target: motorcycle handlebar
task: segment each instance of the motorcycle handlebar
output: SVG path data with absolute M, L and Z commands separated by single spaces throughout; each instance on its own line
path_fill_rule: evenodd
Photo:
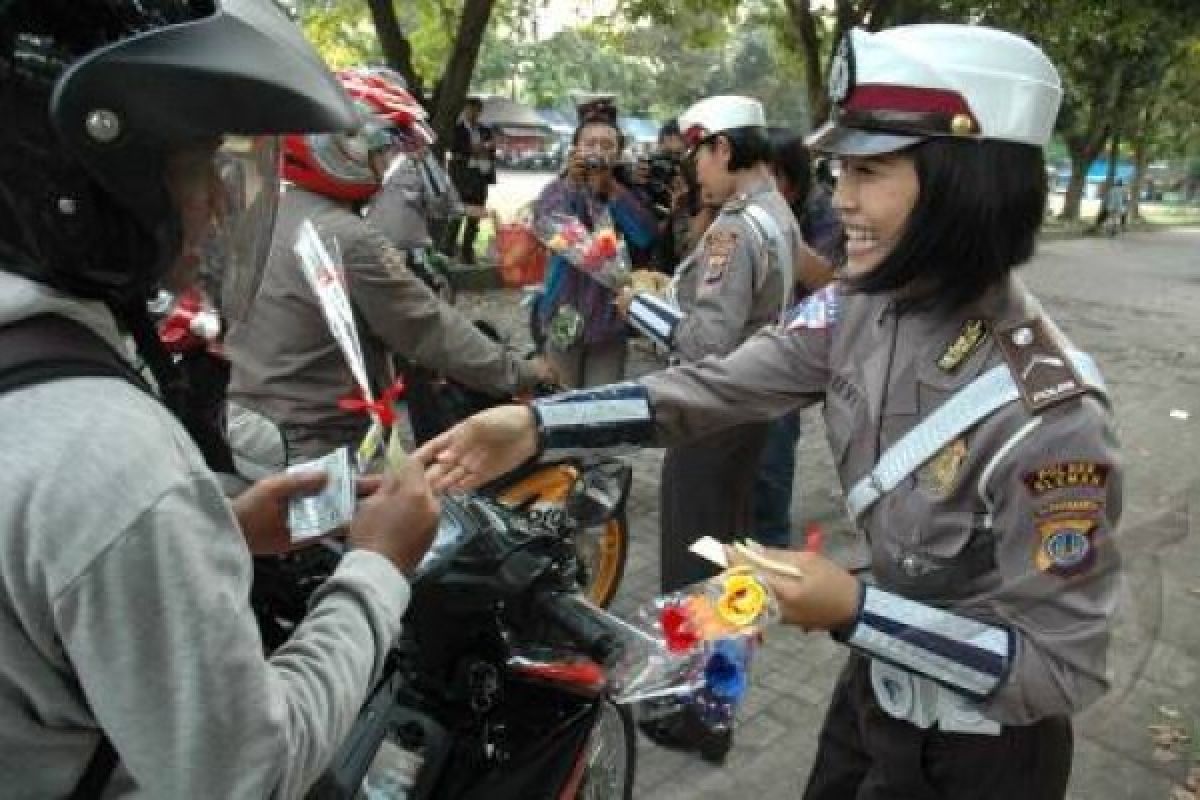
M 559 592 L 550 592 L 537 596 L 536 607 L 559 626 L 582 648 L 586 655 L 605 667 L 612 667 L 622 655 L 623 649 L 620 636 L 602 613 L 575 595 Z

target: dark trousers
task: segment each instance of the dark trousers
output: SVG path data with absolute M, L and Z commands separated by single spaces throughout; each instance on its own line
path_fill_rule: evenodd
M 794 411 L 770 422 L 754 485 L 753 502 L 754 521 L 753 538 L 763 545 L 788 549 L 791 544 L 791 515 L 797 444 L 800 434 L 799 412 Z
M 1068 717 L 1051 717 L 1027 726 L 1006 726 L 995 736 L 943 732 L 935 727 L 925 730 L 887 715 L 878 705 L 870 683 L 868 658 L 853 654 L 838 682 L 820 736 L 817 756 L 803 800 L 1061 800 L 1065 796 L 1073 755 L 1072 725 Z
M 664 460 L 660 485 L 661 585 L 664 594 L 712 576 L 718 571 L 712 564 L 691 554 L 687 549 L 693 541 L 707 534 L 727 543 L 752 531 L 752 490 L 760 454 L 766 437 L 767 423 L 752 423 L 735 427 L 667 451 Z
M 460 258 L 463 263 L 473 264 L 475 243 L 480 222 L 472 216 L 464 219 L 453 218 L 448 221 L 443 229 L 439 247 L 440 251 L 452 258 Z M 451 162 L 449 173 L 463 203 L 473 205 L 485 206 L 487 201 L 489 182 L 486 175 L 466 166 L 464 162 L 455 160 Z M 462 234 L 461 249 L 459 240 L 460 230 Z

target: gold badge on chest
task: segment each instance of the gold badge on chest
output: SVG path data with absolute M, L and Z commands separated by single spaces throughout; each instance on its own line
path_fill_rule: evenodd
M 980 319 L 970 319 L 964 322 L 957 337 L 940 356 L 938 362 L 938 367 L 945 372 L 953 372 L 975 351 L 986 335 L 987 330 L 986 323 Z
M 918 486 L 925 491 L 940 497 L 947 496 L 956 483 L 968 451 L 965 439 L 959 438 L 949 443 L 922 466 L 918 473 Z

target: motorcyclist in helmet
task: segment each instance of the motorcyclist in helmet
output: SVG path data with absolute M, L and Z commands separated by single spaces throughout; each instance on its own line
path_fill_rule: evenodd
M 305 792 L 345 738 L 397 632 L 410 594 L 405 575 L 429 547 L 437 506 L 420 475 L 401 471 L 364 501 L 349 533 L 355 548 L 316 595 L 311 611 L 284 647 L 266 660 L 249 603 L 252 552 L 278 551 L 289 543 L 284 514 L 289 497 L 319 489 L 323 476 L 274 477 L 248 490 L 231 507 L 185 428 L 120 359 L 128 331 L 165 391 L 176 383 L 148 316 L 146 300 L 158 287 L 193 285 L 208 235 L 221 235 L 227 258 L 205 278 L 227 322 L 236 330 L 257 284 L 258 250 L 272 221 L 278 183 L 274 151 L 258 137 L 289 132 L 349 131 L 358 121 L 349 100 L 292 23 L 268 0 L 16 0 L 0 4 L 0 326 L 0 439 L 0 752 L 0 792 L 6 797 L 295 797 Z M 53 348 L 104 353 L 113 371 L 83 378 L 80 364 L 18 359 Z M 240 180 L 225 180 L 215 163 L 217 152 L 239 164 Z M 240 203 L 230 202 L 223 190 L 234 183 L 244 189 Z
M 370 113 L 377 135 L 350 137 L 333 134 L 296 135 L 285 138 L 283 175 L 286 180 L 262 289 L 247 323 L 230 332 L 225 343 L 233 367 L 229 393 L 233 423 L 247 410 L 271 420 L 282 429 L 286 463 L 321 456 L 341 446 L 356 447 L 371 423 L 365 414 L 344 410 L 342 401 L 357 390 L 351 369 L 325 319 L 319 299 L 307 283 L 295 248 L 309 221 L 340 268 L 359 334 L 371 391 L 380 396 L 393 381 L 392 354 L 435 369 L 473 388 L 509 396 L 553 379 L 542 359 L 526 360 L 481 333 L 470 321 L 439 299 L 409 267 L 403 254 L 358 212 L 380 189 L 381 179 L 396 156 L 397 130 L 413 126 L 413 113 L 384 79 L 347 71 L 338 78 L 360 106 Z

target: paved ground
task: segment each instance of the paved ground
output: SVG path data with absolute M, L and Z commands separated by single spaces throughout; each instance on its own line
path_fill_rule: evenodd
M 1149 234 L 1130 234 L 1114 240 L 1088 239 L 1049 243 L 1026 272 L 1026 280 L 1075 341 L 1099 359 L 1113 393 L 1127 461 L 1127 506 L 1122 538 L 1129 579 L 1112 652 L 1116 689 L 1078 721 L 1076 755 L 1070 795 L 1073 800 L 1189 799 L 1192 793 L 1177 794 L 1191 765 L 1200 766 L 1200 747 L 1183 738 L 1200 734 L 1200 548 L 1190 532 L 1200 525 L 1200 230 L 1178 230 Z M 724 769 L 641 742 L 637 796 L 662 800 L 743 796 L 772 800 L 798 797 L 814 754 L 815 738 L 844 651 L 824 637 L 780 629 L 768 641 L 741 719 L 737 744 Z M 833 554 L 847 563 L 861 563 L 861 553 L 846 522 L 817 413 L 806 415 L 793 517 L 796 531 L 812 520 L 825 525 Z M 633 458 L 636 470 L 631 509 L 633 549 L 615 609 L 626 613 L 657 588 L 657 504 L 659 453 L 647 450 Z M 517 338 L 522 337 L 513 291 L 464 295 L 461 306 L 501 322 Z M 656 366 L 647 350 L 635 347 L 634 374 Z

